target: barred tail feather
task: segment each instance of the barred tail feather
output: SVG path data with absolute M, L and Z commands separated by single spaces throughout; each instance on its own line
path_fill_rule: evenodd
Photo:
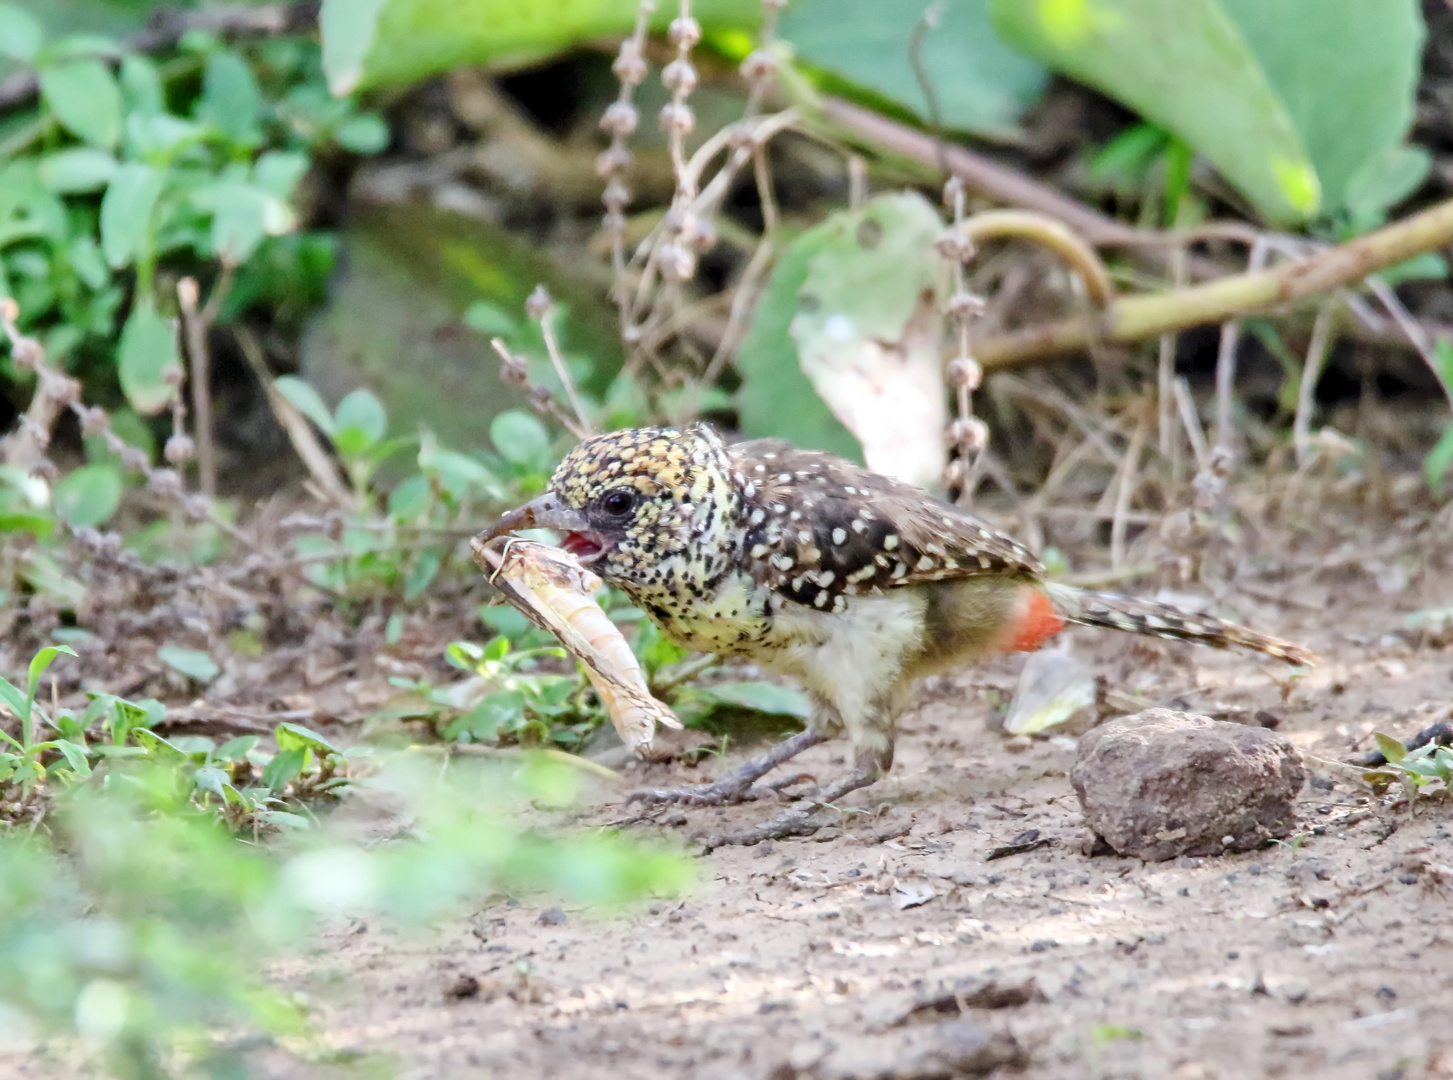
M 1211 616 L 1191 613 L 1164 604 L 1121 595 L 1088 591 L 1065 585 L 1048 584 L 1046 588 L 1055 610 L 1069 622 L 1114 629 L 1137 634 L 1187 641 L 1224 649 L 1239 647 L 1262 653 L 1293 665 L 1312 666 L 1320 661 L 1313 652 L 1294 644 Z

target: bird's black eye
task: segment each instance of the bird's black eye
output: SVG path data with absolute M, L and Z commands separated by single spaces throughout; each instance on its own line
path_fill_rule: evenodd
M 633 509 L 635 502 L 635 493 L 626 489 L 618 489 L 608 493 L 602 497 L 600 505 L 607 514 L 618 517 L 623 517 Z

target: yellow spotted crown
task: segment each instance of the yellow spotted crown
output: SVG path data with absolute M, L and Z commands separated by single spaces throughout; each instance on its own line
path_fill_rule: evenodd
M 631 487 L 648 496 L 667 494 L 677 501 L 705 497 L 704 484 L 723 475 L 729 467 L 725 448 L 719 436 L 707 426 L 694 425 L 684 430 L 669 428 L 640 428 L 623 430 L 590 438 L 574 447 L 556 469 L 549 488 L 575 508 L 584 509 L 593 498 L 614 487 Z

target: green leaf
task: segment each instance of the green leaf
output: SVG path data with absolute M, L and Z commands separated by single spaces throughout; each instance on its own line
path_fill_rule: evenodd
M 253 183 L 284 203 L 291 199 L 298 184 L 306 174 L 311 165 L 311 160 L 306 153 L 287 151 L 268 151 L 259 157 L 253 169 Z
M 450 740 L 468 742 L 495 742 L 501 729 L 511 730 L 524 721 L 524 697 L 520 691 L 507 691 L 488 696 L 472 709 L 451 722 L 444 731 L 444 737 Z
M 1442 493 L 1444 481 L 1453 469 L 1453 423 L 1449 423 L 1439 441 L 1425 459 L 1424 468 L 1428 484 L 1436 492 Z
M 85 142 L 104 148 L 114 148 L 120 140 L 122 128 L 122 106 L 120 89 L 109 68 L 100 60 L 84 59 L 47 65 L 38 73 L 42 99 L 65 128 Z
M 280 793 L 301 774 L 307 751 L 303 749 L 282 750 L 270 760 L 264 769 L 261 778 L 261 783 L 272 792 Z
M 280 750 L 302 750 L 311 749 L 321 755 L 325 755 L 339 752 L 337 748 L 323 736 L 301 725 L 286 722 L 278 725 L 275 731 L 275 739 Z
M 1380 225 L 1385 218 L 1387 210 L 1401 202 L 1421 187 L 1432 169 L 1432 155 L 1422 147 L 1398 145 L 1385 148 L 1383 152 L 1371 158 L 1349 179 L 1345 191 L 1344 202 L 1354 224 L 1362 228 L 1371 228 Z
M 992 30 L 988 0 L 949 0 L 942 4 L 937 27 L 927 28 L 921 40 L 921 66 L 934 90 L 940 122 L 949 129 L 1005 134 L 1013 130 L 1020 115 L 1040 97 L 1049 76 L 1043 67 L 1008 48 Z M 798 58 L 835 76 L 875 93 L 929 121 L 933 118 L 910 60 L 910 41 L 929 4 L 885 2 L 881 0 L 792 0 L 779 21 L 778 37 L 792 44 Z
M 78 775 L 83 777 L 91 775 L 91 768 L 88 762 L 86 750 L 80 745 L 65 739 L 55 740 L 55 747 L 61 752 L 70 768 Z
M 515 465 L 541 467 L 548 457 L 550 439 L 545 427 L 535 416 L 521 410 L 508 410 L 496 416 L 490 425 L 490 439 L 497 451 L 508 461 Z
M 770 714 L 790 716 L 806 720 L 811 715 L 811 705 L 806 695 L 798 688 L 763 682 L 743 681 L 718 683 L 696 688 L 697 692 L 713 702 Z
M 117 270 L 127 266 L 151 246 L 152 215 L 166 180 L 161 170 L 145 164 L 127 163 L 117 168 L 101 203 L 100 228 L 102 249 L 110 265 Z
M 124 483 L 119 467 L 110 463 L 98 463 L 75 468 L 55 485 L 52 495 L 52 504 L 57 515 L 72 528 L 95 528 L 109 520 L 119 505 L 124 488 Z
M 1311 217 L 1322 203 L 1317 173 L 1290 113 L 1244 35 L 1217 0 L 1180 0 L 1172 5 L 1159 0 L 990 0 L 995 26 L 1008 43 L 1055 69 L 1111 95 L 1174 134 L 1207 158 L 1272 221 L 1289 222 Z M 1320 58 L 1332 73 L 1347 66 L 1345 56 Z M 1286 23 L 1283 30 L 1327 21 L 1322 15 L 1308 15 L 1306 22 Z M 1285 3 L 1253 0 L 1267 11 L 1282 11 Z
M 485 301 L 474 301 L 464 314 L 464 323 L 472 330 L 486 336 L 508 338 L 517 331 L 517 321 L 508 313 L 496 305 Z
M 504 485 L 487 466 L 467 455 L 438 447 L 436 441 L 429 437 L 422 442 L 418 460 L 419 467 L 424 474 L 437 478 L 441 487 L 457 502 L 475 488 L 492 498 L 503 499 L 508 497 Z
M 39 178 L 47 189 L 58 194 L 85 194 L 101 190 L 111 182 L 118 168 L 115 157 L 108 151 L 94 148 L 76 147 L 47 155 L 39 161 Z
M 1396 764 L 1404 759 L 1408 752 L 1404 745 L 1399 740 L 1380 732 L 1374 732 L 1374 738 L 1379 750 L 1390 764 Z
M 159 646 L 157 652 L 158 658 L 179 673 L 199 682 L 209 682 L 220 674 L 220 668 L 208 653 L 169 644 Z
M 268 236 L 279 236 L 296 228 L 296 217 L 286 203 L 269 190 L 252 183 L 227 179 L 208 185 L 193 192 L 190 202 L 212 216 L 210 240 L 218 259 L 237 266 L 249 259 Z
M 1453 387 L 1453 343 L 1446 338 L 1438 338 L 1435 342 L 1434 349 L 1439 368 L 1439 373 L 1444 384 Z
M 1364 166 L 1401 143 L 1412 121 L 1425 32 L 1418 0 L 1220 0 L 1255 55 L 1295 125 L 1322 187 L 1324 212 L 1334 212 L 1346 206 L 1349 184 Z M 1222 88 L 1209 84 L 1199 88 L 1211 109 L 1217 106 Z
M 37 651 L 28 667 L 27 680 L 27 700 L 33 703 L 40 679 L 56 658 L 62 654 L 77 658 L 77 654 L 70 646 L 61 645 L 45 647 Z
M 432 584 L 442 566 L 444 550 L 439 548 L 429 548 L 419 552 L 405 578 L 404 585 L 405 589 L 404 598 L 406 602 L 416 599 Z
M 577 0 L 556 4 L 527 4 L 512 0 L 324 0 L 320 17 L 324 67 L 332 91 L 342 97 L 364 87 L 410 83 L 464 64 L 505 63 L 514 65 L 560 53 L 576 43 L 625 34 L 635 24 L 636 0 Z M 756 29 L 762 12 L 756 0 L 696 0 L 691 13 L 709 28 Z M 677 12 L 669 5 L 658 5 L 650 25 L 663 31 Z
M 0 677 L 0 700 L 11 709 L 17 719 L 25 720 L 28 716 L 31 709 L 25 693 L 7 679 Z
M 44 39 L 44 32 L 40 23 L 26 10 L 11 4 L 0 4 L 0 56 L 24 63 L 34 61 Z
M 284 375 L 277 378 L 274 384 L 276 388 L 287 400 L 310 420 L 325 434 L 332 438 L 335 430 L 332 414 L 316 390 L 308 383 L 299 377 L 291 375 Z
M 347 456 L 355 456 L 363 453 L 383 439 L 387 431 L 387 417 L 384 407 L 376 396 L 367 390 L 361 388 L 348 393 L 339 404 L 334 415 L 335 434 L 334 440 L 339 452 Z
M 750 325 L 735 362 L 744 382 L 737 395 L 742 433 L 750 438 L 781 437 L 804 449 L 822 450 L 861 463 L 863 459 L 860 445 L 816 393 L 800 366 L 797 344 L 789 331 L 799 309 L 798 294 L 807 278 L 813 260 L 835 233 L 820 225 L 796 238 L 783 252 L 754 311 Z
M 391 137 L 389 127 L 382 117 L 372 113 L 361 113 L 350 117 L 336 128 L 332 134 L 334 140 L 345 149 L 360 155 L 373 155 L 381 152 L 388 147 Z
M 168 406 L 175 389 L 167 382 L 166 374 L 180 364 L 173 324 L 158 313 L 149 297 L 142 296 L 137 302 L 123 329 L 118 348 L 118 374 L 122 389 L 133 408 L 144 416 L 154 414 Z
M 262 102 L 262 95 L 250 66 L 242 56 L 229 50 L 213 52 L 208 58 L 203 79 L 203 91 L 196 107 L 196 117 L 239 142 L 250 142 L 258 137 L 257 124 Z
M 260 743 L 260 737 L 256 735 L 246 735 L 236 737 L 218 747 L 214 754 L 216 760 L 230 763 L 244 760 L 247 756 Z

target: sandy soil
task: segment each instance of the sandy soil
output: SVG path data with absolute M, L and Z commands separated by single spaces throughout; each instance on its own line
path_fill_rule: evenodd
M 902 726 L 897 764 L 888 780 L 848 801 L 857 812 L 815 837 L 705 855 L 696 893 L 607 921 L 528 900 L 495 903 L 466 920 L 412 937 L 357 923 L 331 931 L 312 955 L 275 969 L 281 983 L 308 992 L 330 1043 L 345 1054 L 380 1055 L 403 1077 L 689 1077 L 695 1080 L 951 1076 L 1001 1067 L 1029 1078 L 1453 1077 L 1453 927 L 1453 811 L 1447 801 L 1421 801 L 1414 817 L 1393 792 L 1377 799 L 1348 774 L 1314 764 L 1298 805 L 1301 834 L 1251 854 L 1158 863 L 1085 854 L 1086 832 L 1067 775 L 1076 755 L 1072 738 L 1017 745 L 991 729 L 991 690 L 1011 691 L 1020 660 L 1008 657 L 978 672 L 926 685 Z M 1351 519 L 1286 546 L 1233 596 L 1244 620 L 1307 642 L 1329 661 L 1311 677 L 1286 687 L 1256 659 L 1081 630 L 1070 634 L 1071 647 L 1116 689 L 1244 723 L 1268 712 L 1297 747 L 1324 759 L 1349 759 L 1368 748 L 1373 728 L 1408 737 L 1453 707 L 1453 649 L 1404 630 L 1407 613 L 1453 606 L 1446 522 L 1377 526 Z M 761 805 L 693 812 L 660 832 L 683 840 L 696 830 L 740 827 L 772 811 Z M 725 764 L 640 766 L 627 774 L 631 786 L 706 779 Z M 803 766 L 823 776 L 846 764 L 840 743 L 806 754 Z M 991 862 L 989 852 L 1034 828 L 1046 845 Z M 619 791 L 600 791 L 596 821 L 618 816 Z

